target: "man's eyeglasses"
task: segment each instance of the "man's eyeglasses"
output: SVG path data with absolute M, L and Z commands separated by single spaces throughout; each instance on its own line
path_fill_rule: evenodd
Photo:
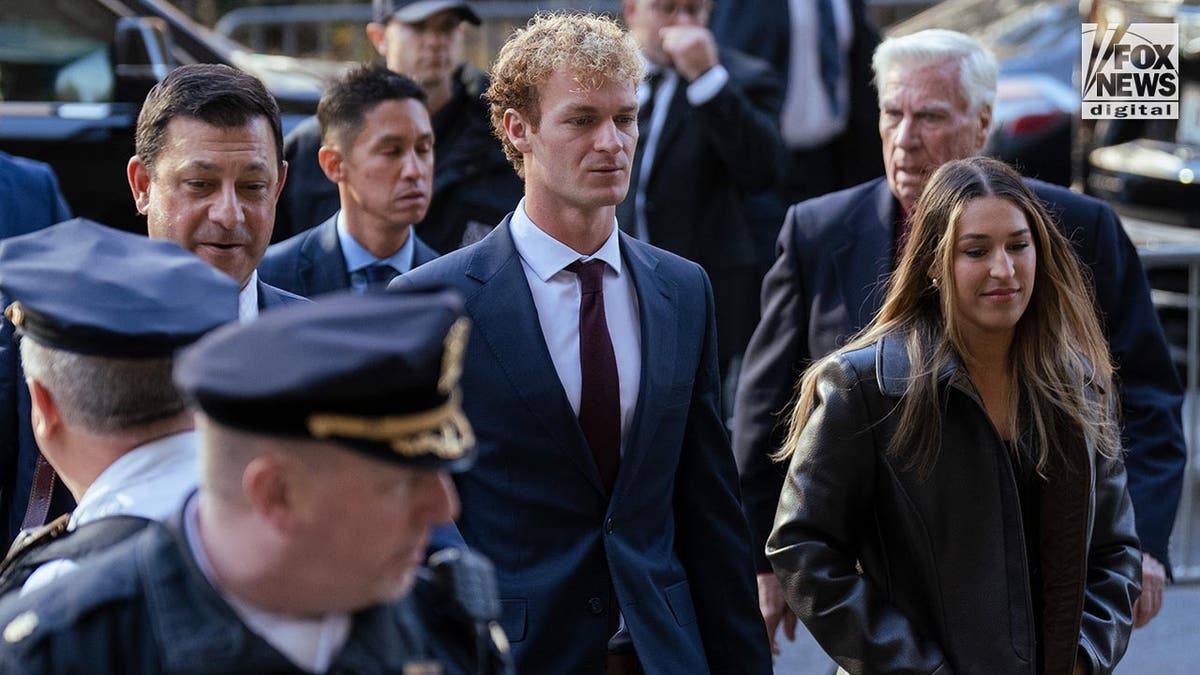
M 651 9 L 660 15 L 673 17 L 684 15 L 693 18 L 701 18 L 707 15 L 710 11 L 712 7 L 712 3 L 708 1 L 700 2 L 673 2 L 670 0 L 656 0 L 649 3 Z

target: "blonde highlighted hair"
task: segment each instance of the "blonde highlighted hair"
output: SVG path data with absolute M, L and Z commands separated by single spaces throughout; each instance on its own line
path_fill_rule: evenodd
M 1029 304 L 1016 325 L 1011 352 L 1013 410 L 1021 400 L 1038 472 L 1045 476 L 1049 467 L 1061 465 L 1072 439 L 1084 439 L 1105 456 L 1118 457 L 1121 447 L 1116 423 L 1112 360 L 1095 309 L 1091 288 L 1073 250 L 1039 201 L 1017 173 L 1002 162 L 980 156 L 946 163 L 934 173 L 914 208 L 910 233 L 901 261 L 890 279 L 884 303 L 875 319 L 848 344 L 809 367 L 800 380 L 786 440 L 777 459 L 792 455 L 816 403 L 817 375 L 823 365 L 841 354 L 872 345 L 888 334 L 903 337 L 911 369 L 904 397 L 898 405 L 900 418 L 886 453 L 925 477 L 936 461 L 941 438 L 941 407 L 939 403 L 939 375 L 948 364 L 970 357 L 970 345 L 965 343 L 957 317 L 953 268 L 956 223 L 968 204 L 976 199 L 995 196 L 1019 208 L 1028 224 L 1037 255 L 1035 278 Z M 932 284 L 931 277 L 941 279 L 940 289 Z
M 492 67 L 487 95 L 493 133 L 501 141 L 505 154 L 520 176 L 524 176 L 523 157 L 509 140 L 503 123 L 505 113 L 509 108 L 519 113 L 536 128 L 540 120 L 539 88 L 558 70 L 568 70 L 583 89 L 599 88 L 606 81 L 639 83 L 644 75 L 644 65 L 634 38 L 612 19 L 591 14 L 558 12 L 537 14 L 524 28 L 518 29 L 502 47 Z

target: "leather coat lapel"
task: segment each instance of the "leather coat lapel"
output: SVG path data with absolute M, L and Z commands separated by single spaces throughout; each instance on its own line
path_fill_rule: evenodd
M 478 333 L 496 359 L 512 387 L 529 412 L 537 418 L 557 447 L 563 450 L 601 494 L 606 492 L 574 411 L 571 407 L 550 357 L 520 258 L 512 242 L 508 217 L 495 230 L 476 245 L 466 273 L 483 285 L 466 299 L 466 308 Z M 492 392 L 501 400 L 503 393 Z
M 890 271 L 894 245 L 893 202 L 886 180 L 881 179 L 873 193 L 846 216 L 842 227 L 847 239 L 833 250 L 831 257 L 837 270 L 839 285 L 845 305 L 846 317 L 853 325 L 847 327 L 847 337 L 857 332 L 871 321 L 881 306 L 886 290 L 886 282 Z
M 650 248 L 623 233 L 620 238 L 623 257 L 635 287 L 638 299 L 641 342 L 641 376 L 637 404 L 627 437 L 622 439 L 623 454 L 613 496 L 614 503 L 635 481 L 638 470 L 649 448 L 649 444 L 659 424 L 673 380 L 677 342 L 678 311 L 674 284 L 657 272 L 658 259 Z

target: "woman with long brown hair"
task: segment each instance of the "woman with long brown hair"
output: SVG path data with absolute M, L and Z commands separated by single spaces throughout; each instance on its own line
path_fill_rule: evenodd
M 1035 196 L 1012 169 L 993 159 L 975 158 L 946 163 L 933 175 L 914 209 L 908 241 L 878 317 L 847 345 L 805 370 L 781 458 L 790 463 L 767 553 L 793 610 L 827 652 L 850 673 L 1110 673 L 1125 651 L 1140 583 L 1140 561 L 1114 415 L 1113 369 L 1080 263 Z

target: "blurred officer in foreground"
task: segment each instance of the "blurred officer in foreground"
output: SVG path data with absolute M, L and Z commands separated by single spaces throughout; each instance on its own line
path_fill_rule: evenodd
M 349 288 L 359 291 L 385 287 L 392 278 L 438 256 L 416 235 L 411 225 L 422 220 L 429 207 L 434 169 L 434 136 L 425 103 L 426 95 L 413 80 L 378 65 L 357 67 L 332 84 L 323 97 L 318 109 L 323 144 L 317 156 L 325 175 L 337 185 L 341 208 L 321 225 L 270 247 L 259 268 L 260 275 L 269 283 L 307 297 Z
M 226 325 L 184 352 L 175 367 L 175 383 L 199 407 L 200 487 L 168 525 L 156 525 L 76 570 L 68 589 L 45 588 L 0 606 L 0 672 L 148 673 L 190 671 L 210 673 L 410 673 L 505 672 L 503 632 L 492 622 L 497 605 L 491 573 L 467 553 L 449 571 L 451 594 L 420 580 L 417 598 L 410 596 L 433 524 L 450 522 L 459 505 L 447 472 L 464 471 L 473 461 L 471 430 L 459 406 L 458 382 L 468 329 L 458 297 L 445 291 L 332 296 L 323 302 L 282 309 L 253 323 Z
M 79 504 L 73 512 L 17 541 L 0 570 L 0 593 L 39 587 L 75 569 L 77 560 L 107 548 L 176 511 L 196 484 L 196 443 L 192 416 L 171 380 L 174 352 L 212 329 L 237 318 L 237 286 L 234 281 L 172 242 L 156 241 L 78 219 L 0 243 L 0 294 L 14 302 L 5 311 L 21 336 L 19 347 L 32 402 L 33 431 L 40 448 Z
M 367 36 L 391 70 L 413 79 L 428 93 L 427 106 L 432 119 L 436 160 L 432 200 L 427 214 L 416 229 L 425 242 L 443 254 L 481 239 L 521 198 L 521 185 L 490 129 L 487 106 L 482 97 L 488 86 L 486 75 L 463 59 L 463 22 L 480 25 L 479 17 L 464 0 L 373 0 L 373 21 L 366 26 Z M 339 208 L 338 187 L 327 179 L 317 155 L 323 143 L 321 129 L 315 117 L 298 125 L 287 137 L 284 152 L 292 168 L 291 178 L 283 193 L 273 241 L 279 241 L 324 222 Z

